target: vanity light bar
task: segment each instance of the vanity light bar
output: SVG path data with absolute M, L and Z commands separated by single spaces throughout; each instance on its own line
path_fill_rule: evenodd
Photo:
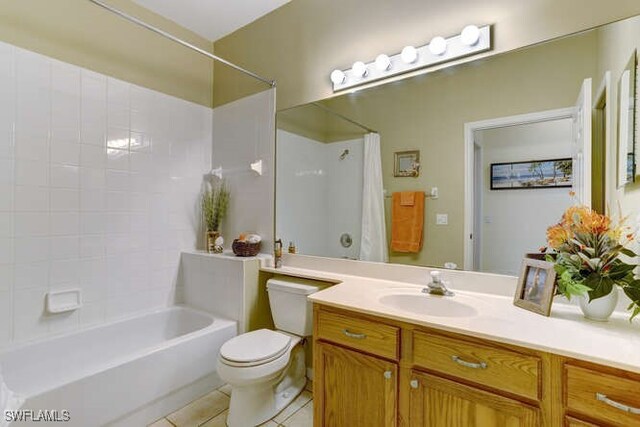
M 391 56 L 381 54 L 375 60 L 367 63 L 357 60 L 349 70 L 335 70 L 331 73 L 330 78 L 333 84 L 333 92 L 339 91 L 384 78 L 386 78 L 433 65 L 450 61 L 471 55 L 491 50 L 491 32 L 489 24 L 479 28 L 471 25 L 464 28 L 461 34 L 449 38 L 435 37 L 429 44 L 416 48 L 409 46 L 405 47 L 401 53 Z

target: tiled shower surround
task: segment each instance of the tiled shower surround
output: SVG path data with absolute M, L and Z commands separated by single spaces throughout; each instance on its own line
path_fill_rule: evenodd
M 180 249 L 193 249 L 200 234 L 197 207 L 203 175 L 211 169 L 212 110 L 74 66 L 0 42 L 0 346 L 103 322 L 134 312 L 173 303 Z M 81 288 L 84 306 L 73 313 L 53 315 L 45 313 L 45 296 L 48 291 Z

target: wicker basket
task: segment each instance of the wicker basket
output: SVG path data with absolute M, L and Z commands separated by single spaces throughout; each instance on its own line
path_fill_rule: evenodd
M 241 257 L 252 257 L 257 255 L 260 250 L 261 242 L 255 243 L 242 242 L 235 238 L 232 245 L 232 249 L 235 255 Z

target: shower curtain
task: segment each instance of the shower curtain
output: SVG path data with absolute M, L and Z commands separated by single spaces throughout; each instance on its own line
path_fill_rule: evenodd
M 367 261 L 388 262 L 388 253 L 386 237 L 383 184 L 380 145 L 380 136 L 376 133 L 369 133 L 364 136 L 364 165 L 362 211 L 362 224 L 360 250 L 360 260 Z

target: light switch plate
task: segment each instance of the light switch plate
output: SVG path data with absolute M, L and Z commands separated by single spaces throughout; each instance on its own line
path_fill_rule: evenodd
M 448 214 L 437 214 L 436 217 L 436 224 L 439 225 L 448 225 Z

